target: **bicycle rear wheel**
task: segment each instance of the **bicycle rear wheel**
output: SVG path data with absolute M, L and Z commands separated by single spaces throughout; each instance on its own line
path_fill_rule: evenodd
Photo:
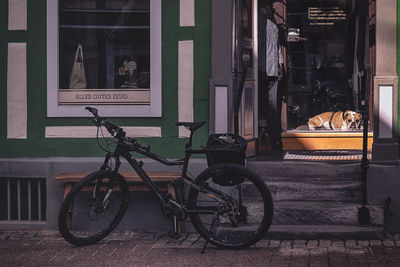
M 66 241 L 74 245 L 86 245 L 93 244 L 99 241 L 109 234 L 118 224 L 122 218 L 126 210 L 129 200 L 128 187 L 126 182 L 123 177 L 119 175 L 115 177 L 110 171 L 101 170 L 90 174 L 74 186 L 63 202 L 59 211 L 58 222 L 60 232 Z
M 234 164 L 219 164 L 208 168 L 201 173 L 196 179 L 196 183 L 200 188 L 199 190 L 194 187 L 189 191 L 188 202 L 188 210 L 191 210 L 190 216 L 194 226 L 201 236 L 210 242 L 222 248 L 237 249 L 245 248 L 255 243 L 263 237 L 271 225 L 273 212 L 273 203 L 271 195 L 266 185 L 256 174 L 240 165 Z M 228 177 L 233 177 L 234 182 L 230 185 L 225 184 L 224 186 L 214 183 L 216 176 L 222 177 L 220 175 Z

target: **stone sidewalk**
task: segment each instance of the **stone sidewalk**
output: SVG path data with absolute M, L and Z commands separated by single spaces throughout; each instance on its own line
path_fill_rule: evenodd
M 381 240 L 261 240 L 254 246 L 245 250 L 234 251 L 217 249 L 210 244 L 204 254 L 200 253 L 205 241 L 196 234 L 186 234 L 177 240 L 172 239 L 162 232 L 140 231 L 113 233 L 104 240 L 95 245 L 83 247 L 75 247 L 63 240 L 56 231 L 0 231 L 0 266 L 272 266 L 276 267 L 285 266 L 400 266 L 400 234 Z

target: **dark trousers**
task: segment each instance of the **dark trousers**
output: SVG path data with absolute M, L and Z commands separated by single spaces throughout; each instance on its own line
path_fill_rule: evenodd
M 261 114 L 261 118 L 267 118 L 267 132 L 270 138 L 271 144 L 273 149 L 282 149 L 281 132 L 282 132 L 281 125 L 282 94 L 278 89 L 278 85 L 279 81 L 277 76 L 268 76 L 263 72 L 259 71 L 259 81 L 261 84 L 261 90 L 264 91 L 260 93 L 261 98 L 259 102 Z

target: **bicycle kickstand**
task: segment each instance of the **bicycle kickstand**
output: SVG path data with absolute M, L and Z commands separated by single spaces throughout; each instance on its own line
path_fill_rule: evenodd
M 204 252 L 205 254 L 205 251 L 209 242 L 209 240 L 205 240 L 205 243 L 201 251 L 199 252 L 203 254 Z M 211 231 L 213 230 L 216 220 L 217 222 L 218 217 L 216 217 L 213 221 L 211 225 L 210 230 Z
M 171 231 L 169 231 L 169 236 L 175 239 L 178 239 L 180 236 L 179 225 L 179 221 L 177 216 L 175 214 L 173 217 L 173 230 Z
M 199 252 L 203 254 L 204 254 L 206 249 L 209 242 L 210 241 L 206 240 L 204 245 L 201 251 Z

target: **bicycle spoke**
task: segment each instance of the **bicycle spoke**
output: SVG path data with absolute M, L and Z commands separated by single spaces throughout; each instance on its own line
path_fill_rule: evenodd
M 124 212 L 127 206 L 128 192 L 126 183 L 117 183 L 118 190 L 109 190 L 107 186 L 109 178 L 103 177 L 110 174 L 105 171 L 100 171 L 93 174 L 93 177 L 87 177 L 87 181 L 83 181 L 79 188 L 73 188 L 71 192 L 72 196 L 70 196 L 67 203 L 63 203 L 60 213 L 59 219 L 60 231 L 65 239 L 71 243 L 76 244 L 91 244 L 96 242 L 108 234 L 117 224 L 121 219 Z M 99 180 L 103 181 L 102 185 L 96 188 L 95 186 Z M 72 214 L 68 212 L 71 205 Z M 93 190 L 86 191 L 87 188 L 91 188 Z
M 235 184 L 227 186 L 215 185 L 215 189 L 211 195 L 206 192 L 206 188 L 198 190 L 192 189 L 189 197 L 192 197 L 195 204 L 194 209 L 200 210 L 197 214 L 191 213 L 192 222 L 204 237 L 217 245 L 229 247 L 237 247 L 248 246 L 245 244 L 252 244 L 260 238 L 262 233 L 268 230 L 271 217 L 265 218 L 265 215 L 272 216 L 272 208 L 267 210 L 265 205 L 273 202 L 266 202 L 263 193 L 270 195 L 268 190 L 263 183 L 242 167 L 235 165 L 227 167 L 232 174 L 234 169 L 243 173 L 240 184 Z M 198 179 L 198 183 L 213 188 L 213 176 L 215 172 L 212 170 L 200 175 Z M 201 213 L 201 210 L 208 210 L 216 210 L 216 215 Z M 219 168 L 225 168 L 224 164 Z M 259 191 L 260 188 L 267 191 Z M 269 197 L 267 200 L 272 201 Z

